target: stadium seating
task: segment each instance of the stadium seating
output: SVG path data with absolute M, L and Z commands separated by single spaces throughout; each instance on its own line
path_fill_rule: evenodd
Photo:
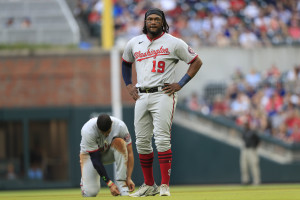
M 0 0 L 0 44 L 14 44 L 18 43 L 27 44 L 49 44 L 53 45 L 58 44 L 63 45 L 78 44 L 80 38 L 79 29 L 69 8 L 64 0 L 49 0 L 45 1 L 29 0 Z

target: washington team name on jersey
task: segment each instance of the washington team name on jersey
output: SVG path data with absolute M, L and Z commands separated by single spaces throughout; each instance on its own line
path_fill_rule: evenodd
M 148 49 L 148 51 L 143 53 L 144 52 L 139 51 L 134 53 L 134 58 L 135 56 L 136 61 L 140 61 L 150 58 L 156 58 L 158 56 L 165 55 L 169 55 L 170 53 L 168 49 L 169 48 L 163 48 L 163 46 L 161 46 L 160 49 Z

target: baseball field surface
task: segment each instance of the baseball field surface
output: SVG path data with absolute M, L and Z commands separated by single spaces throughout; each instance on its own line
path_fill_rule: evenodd
M 178 186 L 171 186 L 171 197 L 162 197 L 158 196 L 152 197 L 143 197 L 148 200 L 157 199 L 188 200 L 300 200 L 300 184 L 265 184 L 267 185 L 253 186 L 227 185 L 216 185 Z M 74 189 L 60 189 L 38 190 L 30 190 L 6 191 L 0 190 L 0 199 L 3 200 L 62 200 L 89 199 L 81 197 L 80 188 Z M 132 199 L 132 197 L 115 197 L 111 196 L 109 191 L 107 188 L 103 188 L 96 198 L 92 199 L 102 199 L 109 200 L 124 199 L 122 200 Z

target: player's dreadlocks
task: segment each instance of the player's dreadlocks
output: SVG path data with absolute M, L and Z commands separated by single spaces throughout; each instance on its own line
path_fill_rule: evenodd
M 108 131 L 111 127 L 112 123 L 112 121 L 109 115 L 105 114 L 103 114 L 99 116 L 97 120 L 97 126 L 100 130 L 104 132 Z
M 169 31 L 169 27 L 168 25 L 163 11 L 157 8 L 150 8 L 145 14 L 144 25 L 143 29 L 143 33 L 146 34 L 148 33 L 146 26 L 146 19 L 149 15 L 154 14 L 156 14 L 162 17 L 163 22 L 162 29 L 163 32 L 168 33 Z

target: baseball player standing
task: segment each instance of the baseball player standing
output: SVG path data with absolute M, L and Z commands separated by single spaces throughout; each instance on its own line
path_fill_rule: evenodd
M 202 62 L 196 53 L 182 40 L 168 34 L 169 27 L 165 18 L 164 12 L 156 8 L 151 8 L 145 14 L 145 18 L 143 30 L 143 34 L 132 38 L 127 44 L 123 52 L 122 73 L 125 84 L 129 93 L 136 102 L 135 107 L 135 115 L 134 120 L 136 139 L 136 145 L 144 177 L 144 183 L 137 192 L 129 195 L 133 197 L 148 196 L 152 196 L 160 193 L 160 196 L 170 196 L 169 182 L 170 180 L 172 155 L 171 146 L 171 129 L 172 121 L 177 101 L 177 92 L 188 82 L 193 78 L 200 68 L 202 64 Z M 155 143 L 158 153 L 161 175 L 162 176 L 160 190 L 155 183 L 153 176 L 153 158 L 152 139 L 154 133 Z M 180 59 L 190 65 L 187 72 L 178 83 L 175 80 L 175 67 Z M 135 62 L 137 77 L 137 83 L 134 87 L 132 83 L 132 63 Z
M 127 128 L 124 122 L 114 117 L 112 117 L 106 114 L 103 114 L 98 117 L 93 118 L 86 122 L 82 128 L 81 133 L 82 137 L 80 147 L 80 161 L 82 178 L 81 179 L 81 189 L 83 197 L 96 197 L 100 189 L 100 177 L 105 181 L 109 188 L 112 195 L 115 196 L 119 195 L 124 196 L 128 196 L 129 192 L 134 190 L 135 186 L 131 178 L 134 164 L 134 160 L 131 142 L 131 138 Z M 103 164 L 110 164 L 114 162 L 116 163 L 116 184 L 114 184 L 108 176 Z

